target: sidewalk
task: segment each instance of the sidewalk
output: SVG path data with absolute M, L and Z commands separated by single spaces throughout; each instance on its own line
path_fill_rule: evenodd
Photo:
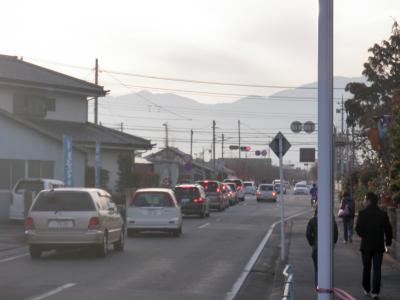
M 308 220 L 311 216 L 311 213 L 294 219 L 292 229 L 290 245 L 288 256 L 288 263 L 293 266 L 294 274 L 294 291 L 295 299 L 316 299 L 317 295 L 315 291 L 313 282 L 314 274 L 313 265 L 311 257 L 311 249 L 306 240 L 305 233 Z M 341 219 L 337 220 L 339 231 L 339 239 L 334 250 L 334 286 L 343 289 L 357 299 L 372 299 L 363 295 L 361 283 L 362 277 L 362 268 L 361 255 L 359 249 L 360 239 L 355 235 L 352 244 L 343 244 L 342 224 Z M 385 255 L 385 258 L 382 267 L 382 277 L 381 294 L 380 299 L 399 299 L 400 289 L 400 265 L 399 261 Z

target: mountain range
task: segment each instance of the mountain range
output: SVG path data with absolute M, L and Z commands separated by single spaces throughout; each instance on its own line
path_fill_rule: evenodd
M 212 140 L 212 121 L 216 121 L 216 158 L 220 157 L 222 149 L 222 133 L 224 137 L 224 157 L 230 157 L 238 156 L 237 150 L 232 151 L 228 149 L 229 145 L 238 145 L 238 120 L 240 120 L 241 144 L 252 147 L 252 151 L 247 153 L 247 157 L 255 157 L 254 150 L 268 149 L 268 144 L 279 130 L 287 137 L 292 146 L 285 158 L 287 162 L 298 163 L 298 152 L 300 147 L 316 147 L 317 137 L 316 131 L 311 134 L 301 133 L 295 134 L 291 132 L 290 125 L 292 121 L 311 121 L 317 124 L 317 83 L 313 82 L 296 88 L 286 89 L 268 96 L 249 95 L 241 98 L 231 103 L 224 103 L 208 104 L 199 102 L 191 98 L 171 93 L 157 93 L 144 90 L 138 92 L 116 97 L 108 96 L 100 100 L 99 111 L 99 118 L 104 126 L 112 127 L 151 140 L 156 144 L 155 151 L 165 146 L 166 128 L 168 126 L 168 144 L 177 147 L 186 152 L 190 153 L 190 130 L 193 129 L 193 156 L 209 159 Z M 366 82 L 362 77 L 352 78 L 337 76 L 334 80 L 334 104 L 335 122 L 339 127 L 341 114 L 336 114 L 336 109 L 341 109 L 341 99 L 347 100 L 351 95 L 343 90 L 348 82 Z

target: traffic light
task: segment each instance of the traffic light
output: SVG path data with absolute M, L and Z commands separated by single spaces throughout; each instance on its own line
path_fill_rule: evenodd
M 239 146 L 235 145 L 230 145 L 229 148 L 231 150 L 238 150 L 239 148 Z
M 240 151 L 248 152 L 251 151 L 251 147 L 249 146 L 241 146 L 240 149 Z
M 255 153 L 256 156 L 260 156 L 261 155 L 261 151 L 260 150 L 256 150 Z

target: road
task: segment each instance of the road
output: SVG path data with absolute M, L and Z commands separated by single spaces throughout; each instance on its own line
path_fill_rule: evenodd
M 160 234 L 149 234 L 127 239 L 125 251 L 121 253 L 111 251 L 106 258 L 96 258 L 88 251 L 77 251 L 65 253 L 48 252 L 39 260 L 33 260 L 28 256 L 26 247 L 16 249 L 14 253 L 7 252 L 8 257 L 0 256 L 0 300 L 28 299 L 33 300 L 48 299 L 168 299 L 224 299 L 230 291 L 272 223 L 279 219 L 279 205 L 271 203 L 257 203 L 254 196 L 247 196 L 245 201 L 222 212 L 212 212 L 211 217 L 203 219 L 192 217 L 185 217 L 182 237 L 177 238 Z M 287 216 L 309 208 L 308 197 L 287 195 L 285 199 Z

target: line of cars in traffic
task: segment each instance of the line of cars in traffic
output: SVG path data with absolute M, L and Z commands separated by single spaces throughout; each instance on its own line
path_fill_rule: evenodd
M 162 188 L 154 188 L 138 189 L 126 203 L 126 207 L 117 207 L 109 193 L 101 189 L 91 188 L 72 188 L 66 187 L 47 189 L 40 191 L 32 202 L 25 221 L 25 232 L 31 257 L 36 259 L 40 257 L 44 251 L 71 248 L 91 248 L 97 256 L 103 257 L 107 255 L 109 246 L 112 245 L 117 252 L 124 249 L 126 235 L 132 236 L 141 232 L 156 231 L 168 232 L 177 237 L 181 236 L 183 225 L 183 215 L 197 215 L 202 218 L 209 217 L 212 209 L 222 211 L 240 201 L 244 201 L 246 192 L 243 183 L 240 179 L 228 179 L 223 182 L 212 180 L 203 180 L 185 184 L 179 184 L 172 189 Z
M 245 200 L 245 194 L 254 194 L 258 202 L 263 201 L 269 201 L 276 202 L 280 186 L 278 182 L 270 184 L 261 184 L 256 188 L 254 182 L 237 179 L 227 179 L 222 182 L 214 180 L 202 180 L 191 183 L 178 184 L 173 188 L 152 188 L 138 189 L 126 202 L 126 207 L 117 207 L 109 193 L 101 189 L 93 188 L 69 188 L 64 187 L 47 189 L 40 191 L 31 204 L 25 220 L 25 233 L 29 246 L 31 258 L 39 258 L 44 251 L 71 248 L 91 247 L 96 255 L 102 257 L 106 256 L 111 244 L 117 252 L 124 249 L 126 235 L 132 236 L 142 232 L 161 231 L 170 233 L 177 238 L 182 234 L 183 222 L 183 215 L 196 215 L 202 218 L 210 217 L 211 210 L 223 211 L 232 205 Z M 298 183 L 295 188 L 295 194 L 304 186 Z

